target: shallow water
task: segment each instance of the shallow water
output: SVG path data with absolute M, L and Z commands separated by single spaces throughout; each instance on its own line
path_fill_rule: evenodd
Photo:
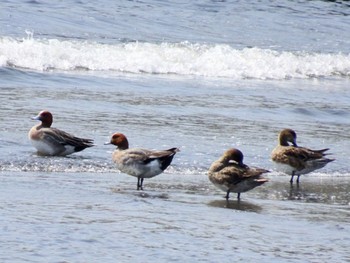
M 288 1 L 279 2 L 261 1 L 257 3 L 216 1 L 183 3 L 128 1 L 117 3 L 105 0 L 97 7 L 92 1 L 66 1 L 54 3 L 43 1 L 4 1 L 2 8 L 6 15 L 1 18 L 0 47 L 0 207 L 1 214 L 0 262 L 170 262 L 229 262 L 236 261 L 283 262 L 349 262 L 350 169 L 348 165 L 350 144 L 348 129 L 350 123 L 349 58 L 349 5 L 344 1 Z M 165 173 L 144 182 L 144 191 L 136 191 L 136 179 L 117 171 L 111 160 L 113 146 L 104 145 L 116 131 L 126 133 L 132 147 L 159 149 L 177 147 L 181 149 Z M 298 144 L 314 148 L 329 148 L 335 161 L 320 170 L 301 177 L 300 185 L 289 186 L 289 176 L 277 173 L 269 155 L 277 142 L 278 131 L 286 127 L 294 128 L 298 135 Z M 206 172 L 211 163 L 230 147 L 238 147 L 244 154 L 246 164 L 271 170 L 268 183 L 242 195 L 239 203 L 233 193 L 229 202 L 224 199 L 224 193 L 209 183 Z M 28 130 L 37 123 L 29 118 L 48 108 L 54 115 L 54 126 L 81 137 L 94 138 L 96 146 L 68 157 L 38 157 L 27 137 Z
M 229 261 L 228 259 L 272 262 L 316 262 L 330 260 L 339 262 L 349 260 L 347 253 L 350 209 L 348 156 L 349 142 L 347 134 L 348 118 L 347 90 L 338 81 L 318 81 L 317 94 L 308 97 L 310 90 L 290 88 L 299 83 L 314 85 L 313 81 L 290 83 L 258 83 L 254 81 L 223 84 L 218 82 L 198 79 L 170 79 L 159 77 L 94 78 L 87 76 L 70 76 L 53 74 L 46 76 L 45 85 L 31 83 L 31 75 L 25 87 L 18 88 L 13 84 L 1 89 L 2 121 L 1 138 L 2 142 L 1 163 L 2 237 L 3 261 L 96 261 L 146 261 L 155 258 L 159 261 Z M 172 166 L 162 175 L 145 181 L 143 192 L 136 192 L 136 179 L 118 172 L 111 161 L 112 146 L 103 145 L 116 130 L 128 134 L 131 145 L 158 148 L 180 147 L 181 151 L 175 157 Z M 301 177 L 301 185 L 290 188 L 289 177 L 276 173 L 268 156 L 275 145 L 278 130 L 291 124 L 298 130 L 300 144 L 323 148 L 329 146 L 336 161 L 318 172 Z M 247 164 L 271 169 L 270 182 L 242 195 L 242 201 L 237 202 L 233 193 L 228 204 L 225 200 L 224 194 L 209 183 L 206 172 L 212 161 L 218 158 L 223 151 L 232 146 L 240 148 L 245 154 Z M 28 118 L 37 114 L 37 108 L 50 108 L 54 114 L 54 125 L 81 136 L 94 138 L 97 146 L 66 158 L 38 157 L 27 139 L 28 128 L 37 123 Z M 307 108 L 304 103 L 312 103 L 318 107 Z M 332 95 L 334 102 L 321 100 Z M 85 83 L 78 88 L 74 87 L 78 81 Z M 66 85 L 57 89 L 63 79 Z M 281 102 L 288 97 L 288 103 Z
M 223 198 L 223 194 L 209 185 L 204 175 L 184 175 L 162 174 L 158 179 L 146 181 L 144 192 L 135 191 L 135 178 L 108 173 L 52 173 L 18 172 L 16 173 L 1 173 L 2 223 L 2 249 L 7 253 L 2 255 L 2 261 L 29 261 L 76 262 L 101 260 L 106 261 L 142 261 L 154 258 L 158 261 L 206 261 L 219 260 L 225 262 L 232 260 L 260 260 L 264 262 L 306 262 L 317 262 L 330 260 L 338 262 L 350 260 L 347 251 L 349 227 L 347 223 L 349 214 L 348 204 L 344 204 L 341 195 L 347 195 L 349 189 L 344 189 L 344 179 L 317 179 L 307 180 L 300 189 L 291 189 L 283 178 L 277 177 L 264 187 L 243 195 L 242 201 L 231 200 L 227 203 Z

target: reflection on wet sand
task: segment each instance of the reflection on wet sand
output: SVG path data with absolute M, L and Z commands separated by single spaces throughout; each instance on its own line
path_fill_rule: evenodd
M 148 191 L 149 192 L 143 191 L 135 191 L 135 190 L 130 188 L 126 189 L 114 187 L 115 188 L 111 188 L 111 191 L 114 193 L 124 194 L 133 196 L 137 197 L 155 199 L 169 199 L 169 195 L 167 193 L 163 193 Z
M 350 191 L 350 185 L 347 178 L 308 178 L 308 180 L 296 185 L 291 185 L 286 182 L 278 182 L 271 180 L 271 184 L 268 185 L 269 193 L 268 192 L 269 197 L 266 198 L 285 200 L 294 200 L 315 203 L 335 204 L 339 204 L 348 205 L 350 202 L 350 197 L 348 194 Z
M 317 196 L 316 194 L 309 191 L 308 188 L 305 188 L 303 187 L 299 184 L 295 185 L 297 186 L 291 185 L 290 186 L 288 200 L 307 200 L 312 196 L 314 197 L 310 199 L 310 201 L 314 200 L 313 201 L 317 202 Z
M 261 212 L 262 209 L 263 208 L 258 205 L 250 203 L 246 201 L 234 200 L 213 200 L 208 203 L 208 205 L 214 207 L 225 208 L 243 211 L 250 212 L 254 212 L 258 213 Z

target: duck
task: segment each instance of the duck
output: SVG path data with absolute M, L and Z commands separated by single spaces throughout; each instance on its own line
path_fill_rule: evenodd
M 53 116 L 48 110 L 43 110 L 36 116 L 31 118 L 34 120 L 38 120 L 42 122 L 41 123 L 32 127 L 28 134 L 29 139 L 33 145 L 37 150 L 38 155 L 45 156 L 66 156 L 83 150 L 86 148 L 94 146 L 92 139 L 86 139 L 77 137 L 59 129 L 51 127 L 53 120 Z
M 244 155 L 239 149 L 231 148 L 226 150 L 220 158 L 212 163 L 208 171 L 208 176 L 210 181 L 217 187 L 222 190 L 226 192 L 225 200 L 228 200 L 231 192 L 237 193 L 237 200 L 240 200 L 241 193 L 246 192 L 269 181 L 261 175 L 270 172 L 266 169 L 251 167 L 243 163 Z
M 176 147 L 165 150 L 152 150 L 140 148 L 129 148 L 129 143 L 127 138 L 124 134 L 120 133 L 114 133 L 111 138 L 110 142 L 105 144 L 111 144 L 117 147 L 115 151 L 113 152 L 112 157 L 113 162 L 114 162 L 119 170 L 124 173 L 132 176 L 137 177 L 137 190 L 143 190 L 143 182 L 145 178 L 151 178 L 156 176 L 164 172 L 171 163 L 176 153 L 181 151 Z
M 294 176 L 297 176 L 297 184 L 299 184 L 300 176 L 314 171 L 324 167 L 329 163 L 334 161 L 335 159 L 324 157 L 330 153 L 325 153 L 330 149 L 328 148 L 318 150 L 314 150 L 304 147 L 298 146 L 296 141 L 297 137 L 296 133 L 293 129 L 287 128 L 279 132 L 278 139 L 278 144 L 273 150 L 271 156 L 272 161 L 276 164 L 278 170 L 291 176 L 290 183 L 293 184 L 293 180 Z

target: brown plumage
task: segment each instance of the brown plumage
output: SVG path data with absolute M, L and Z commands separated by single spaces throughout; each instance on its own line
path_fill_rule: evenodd
M 209 179 L 214 185 L 226 192 L 225 197 L 228 201 L 230 192 L 234 192 L 237 193 L 237 199 L 240 199 L 240 193 L 248 191 L 268 181 L 268 179 L 262 177 L 261 175 L 270 171 L 267 170 L 253 167 L 251 168 L 243 163 L 244 156 L 240 150 L 233 148 L 224 152 L 224 154 L 216 161 L 212 164 L 208 171 Z
M 308 148 L 303 147 L 299 147 L 296 142 L 297 135 L 294 130 L 290 129 L 283 129 L 279 134 L 278 139 L 279 143 L 275 149 L 272 152 L 271 159 L 277 164 L 278 170 L 291 175 L 290 183 L 293 183 L 293 177 L 297 174 L 297 183 L 299 183 L 299 179 L 300 175 L 309 173 L 315 170 L 319 169 L 323 167 L 328 163 L 334 161 L 334 159 L 326 158 L 326 151 L 330 150 L 327 148 L 319 150 L 312 150 Z

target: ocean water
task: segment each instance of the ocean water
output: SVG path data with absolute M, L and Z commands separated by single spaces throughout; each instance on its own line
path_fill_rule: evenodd
M 0 262 L 7 262 L 320 262 L 350 262 L 348 250 L 350 243 L 350 134 L 350 4 L 346 1 L 119 1 L 102 0 L 98 2 L 84 1 L 2 1 L 0 15 L 0 230 Z M 110 160 L 114 147 L 104 144 L 115 131 L 126 134 L 132 147 L 159 149 L 174 147 L 180 148 L 171 165 L 162 175 L 144 181 L 144 191 L 136 191 L 136 178 L 120 173 Z M 237 147 L 245 154 L 245 164 L 269 169 L 269 182 L 242 195 L 240 203 L 233 196 L 227 203 L 222 192 L 210 184 L 206 172 L 211 163 L 230 147 Z M 278 131 L 287 127 L 295 129 L 298 135 L 298 143 L 312 148 L 329 148 L 335 161 L 320 170 L 301 177 L 300 185 L 289 186 L 289 177 L 276 171 L 269 155 L 277 143 Z M 81 137 L 93 138 L 96 146 L 67 157 L 38 157 L 27 136 L 29 129 L 37 123 L 30 119 L 43 109 L 49 109 L 54 115 L 54 126 Z

